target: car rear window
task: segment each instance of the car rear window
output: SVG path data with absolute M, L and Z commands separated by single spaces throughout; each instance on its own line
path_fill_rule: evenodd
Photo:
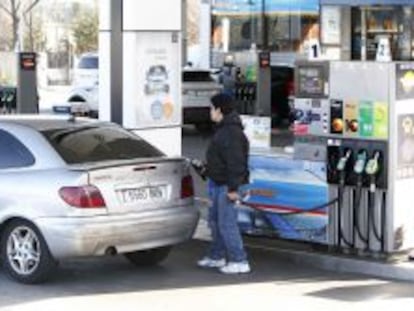
M 124 159 L 149 158 L 163 156 L 163 153 L 139 137 L 120 127 L 114 126 L 78 126 L 78 127 L 48 130 L 42 132 L 43 134 L 67 164 L 75 164 Z
M 98 57 L 82 57 L 79 62 L 78 67 L 80 69 L 98 69 L 99 67 L 99 62 Z
M 211 82 L 215 80 L 211 77 L 211 75 L 209 71 L 208 71 L 184 71 L 183 74 L 183 82 Z

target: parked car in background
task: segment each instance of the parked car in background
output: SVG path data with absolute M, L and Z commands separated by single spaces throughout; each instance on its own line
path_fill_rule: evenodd
M 98 84 L 99 76 L 99 58 L 97 53 L 86 53 L 81 55 L 77 64 L 74 70 L 73 79 L 73 85 L 75 86 L 90 87 Z
M 70 89 L 68 93 L 64 95 L 64 99 L 62 103 L 56 104 L 52 106 L 53 112 L 58 113 L 71 114 L 77 116 L 87 116 L 93 118 L 99 118 L 99 88 L 98 84 L 93 86 L 84 87 L 80 86 L 75 86 Z
M 113 123 L 73 118 L 37 116 L 0 116 L 0 145 L 9 147 L 0 149 L 0 182 L 2 189 L 0 193 L 0 251 L 5 272 L 14 279 L 23 283 L 35 283 L 45 280 L 51 273 L 59 261 L 71 257 L 93 256 L 122 254 L 134 264 L 139 266 L 156 264 L 165 259 L 173 246 L 190 238 L 195 230 L 199 215 L 193 201 L 193 184 L 188 162 L 182 158 L 169 158 L 143 139 Z
M 74 115 L 81 116 L 88 116 L 94 118 L 99 118 L 99 86 L 96 84 L 92 86 L 77 86 L 71 89 L 69 93 L 66 96 L 66 100 L 69 104 L 69 112 Z
M 209 110 L 210 112 L 210 98 L 215 94 L 221 91 L 222 87 L 212 76 L 210 70 L 185 69 L 182 73 L 182 95 L 183 117 L 183 124 L 194 124 L 198 129 L 203 129 L 211 125 Z

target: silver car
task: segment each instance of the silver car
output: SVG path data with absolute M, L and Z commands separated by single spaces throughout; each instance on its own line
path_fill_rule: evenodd
M 169 158 L 142 139 L 119 126 L 112 123 L 70 118 L 38 116 L 34 117 L 10 116 L 0 118 L 0 237 L 1 255 L 5 271 L 15 280 L 25 283 L 37 283 L 45 280 L 60 260 L 71 257 L 124 254 L 126 258 L 136 265 L 150 265 L 158 263 L 166 258 L 172 246 L 191 238 L 200 217 L 193 200 L 193 185 L 188 162 L 182 158 Z

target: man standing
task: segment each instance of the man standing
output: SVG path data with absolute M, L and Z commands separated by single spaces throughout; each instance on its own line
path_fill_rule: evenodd
M 206 153 L 206 174 L 209 179 L 209 191 L 212 204 L 209 210 L 209 224 L 212 236 L 212 241 L 209 249 L 205 257 L 197 262 L 199 267 L 218 267 L 222 273 L 230 274 L 250 272 L 250 268 L 237 222 L 237 211 L 235 205 L 240 198 L 240 188 L 247 183 L 249 178 L 248 163 L 249 143 L 243 132 L 243 127 L 239 116 L 235 110 L 231 96 L 224 94 L 218 94 L 211 98 L 212 105 L 210 111 L 211 120 L 216 124 L 216 131 Z

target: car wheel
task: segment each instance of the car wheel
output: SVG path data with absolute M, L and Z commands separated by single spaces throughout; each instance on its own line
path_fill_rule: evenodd
M 5 271 L 11 278 L 19 282 L 29 284 L 39 283 L 46 280 L 56 266 L 56 262 L 53 258 L 41 233 L 34 225 L 27 221 L 21 220 L 17 220 L 8 224 L 4 230 L 1 240 L 1 255 Z
M 158 248 L 152 249 L 147 250 L 131 252 L 129 253 L 125 253 L 124 256 L 132 263 L 137 266 L 150 266 L 155 265 L 161 262 L 166 259 L 169 254 L 171 250 L 171 247 L 162 247 Z

